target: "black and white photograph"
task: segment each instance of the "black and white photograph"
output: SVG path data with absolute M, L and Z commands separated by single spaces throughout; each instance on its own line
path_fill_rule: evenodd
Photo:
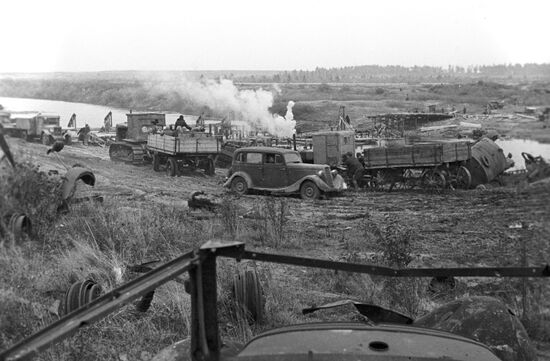
M 6 0 L 0 8 L 0 361 L 30 360 L 53 361 L 253 361 L 432 361 L 550 361 L 550 13 L 550 2 L 539 0 L 254 1 L 250 0 L 99 0 L 88 2 L 64 0 Z

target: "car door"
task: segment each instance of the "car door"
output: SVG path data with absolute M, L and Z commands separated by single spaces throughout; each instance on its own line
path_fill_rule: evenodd
M 284 161 L 282 154 L 274 153 L 264 153 L 263 174 L 263 182 L 266 188 L 282 188 L 288 186 L 287 168 Z
M 262 162 L 263 154 L 259 152 L 248 152 L 243 154 L 240 158 L 239 169 L 245 173 L 249 176 L 252 182 L 252 187 L 264 187 L 262 177 L 263 179 L 262 168 Z

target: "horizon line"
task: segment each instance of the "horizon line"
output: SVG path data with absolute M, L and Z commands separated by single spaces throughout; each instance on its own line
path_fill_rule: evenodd
M 515 66 L 519 65 L 523 67 L 527 65 L 550 65 L 550 62 L 528 62 L 524 63 L 504 63 L 482 64 L 456 65 L 457 64 L 439 65 L 412 65 L 388 64 L 384 65 L 376 64 L 348 65 L 336 67 L 323 67 L 317 66 L 314 70 L 296 69 L 212 69 L 171 69 L 167 70 L 151 69 L 122 69 L 100 70 L 65 70 L 43 71 L 22 71 L 0 72 L 0 75 L 23 74 L 63 74 L 90 73 L 129 72 L 282 72 L 297 71 L 312 72 L 316 69 L 329 69 L 327 70 L 369 66 L 411 68 L 420 67 L 437 68 L 445 70 L 451 67 L 458 67 L 462 68 L 479 67 L 510 66 Z

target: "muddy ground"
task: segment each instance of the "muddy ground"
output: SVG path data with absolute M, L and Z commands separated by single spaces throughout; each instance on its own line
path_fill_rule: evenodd
M 521 182 L 513 186 L 464 191 L 450 190 L 439 193 L 432 193 L 421 190 L 397 190 L 390 192 L 361 192 L 347 191 L 339 197 L 313 202 L 305 202 L 296 197 L 281 197 L 287 207 L 284 242 L 274 252 L 369 262 L 377 255 L 378 247 L 367 224 L 385 225 L 390 220 L 397 220 L 399 225 L 413 232 L 412 246 L 413 260 L 410 265 L 414 267 L 445 266 L 484 266 L 541 265 L 550 259 L 550 245 L 548 241 L 550 213 L 550 184 L 543 182 L 534 186 Z M 134 206 L 147 207 L 148 202 L 156 202 L 186 209 L 189 196 L 196 191 L 203 191 L 210 196 L 222 199 L 227 193 L 222 186 L 226 169 L 217 169 L 215 176 L 209 177 L 199 172 L 186 174 L 175 178 L 153 171 L 151 165 L 137 166 L 110 162 L 106 148 L 76 144 L 65 147 L 59 154 L 59 160 L 54 154 L 46 155 L 47 146 L 16 139 L 7 139 L 17 158 L 24 157 L 40 165 L 43 171 L 56 170 L 61 174 L 65 172 L 63 164 L 70 166 L 77 163 L 91 168 L 96 176 L 96 187 L 79 186 L 80 195 L 102 194 L 106 202 L 115 198 L 123 204 L 126 200 Z M 270 265 L 272 276 L 278 279 L 289 277 L 297 282 L 285 282 L 285 291 L 297 291 L 304 303 L 333 300 L 334 294 L 317 285 L 307 292 L 309 271 Z M 256 223 L 254 215 L 257 204 L 270 197 L 263 195 L 246 195 L 237 200 L 242 223 Z M 493 280 L 460 280 L 465 294 L 481 285 L 491 284 Z M 274 250 L 255 238 L 246 238 L 248 248 Z M 221 216 L 205 211 L 190 210 L 189 215 L 216 218 Z M 496 290 L 492 287 L 486 287 L 488 293 L 510 290 Z M 495 282 L 498 289 L 502 283 Z

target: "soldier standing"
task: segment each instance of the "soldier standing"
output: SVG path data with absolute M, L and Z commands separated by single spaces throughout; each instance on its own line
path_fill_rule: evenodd
M 359 182 L 362 180 L 364 172 L 364 167 L 357 158 L 356 159 L 350 151 L 342 156 L 343 163 L 346 166 L 348 178 L 350 178 L 356 192 L 359 188 Z

